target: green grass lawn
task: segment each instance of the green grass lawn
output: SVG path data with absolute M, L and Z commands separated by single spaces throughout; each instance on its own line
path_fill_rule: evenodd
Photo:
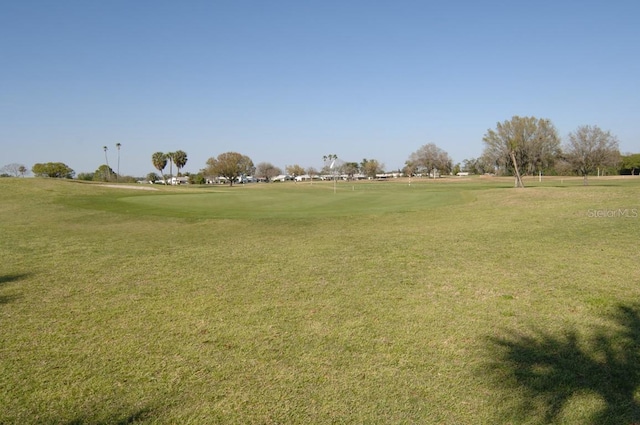
M 640 178 L 593 178 L 585 188 L 580 179 L 528 179 L 524 190 L 512 189 L 512 180 L 485 178 L 370 182 L 306 183 L 258 184 L 234 187 L 157 187 L 155 191 L 132 190 L 71 181 L 0 178 L 0 424 L 186 424 L 214 423 L 259 424 L 391 423 L 476 424 L 515 423 L 628 424 L 640 421 L 640 216 Z

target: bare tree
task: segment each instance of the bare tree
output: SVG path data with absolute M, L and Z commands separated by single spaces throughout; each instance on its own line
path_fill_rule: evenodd
M 571 166 L 574 171 L 583 176 L 583 181 L 584 185 L 588 185 L 588 175 L 599 167 L 616 166 L 620 162 L 621 156 L 620 156 L 618 139 L 608 131 L 603 131 L 597 126 L 584 125 L 579 127 L 573 132 L 568 135 L 569 141 L 565 149 L 565 158 Z
M 311 182 L 313 182 L 314 177 L 319 175 L 319 174 L 318 170 L 314 167 L 311 166 L 307 168 L 306 172 L 310 177 Z
M 269 181 L 275 177 L 282 174 L 282 170 L 279 168 L 268 162 L 262 162 L 256 165 L 255 173 L 256 177 L 264 179 Z
M 3 166 L 0 170 L 0 172 L 2 172 L 13 175 L 14 177 L 18 177 L 20 174 L 24 176 L 24 173 L 27 171 L 25 166 L 21 164 L 13 163 Z
M 447 152 L 432 143 L 430 143 L 420 147 L 417 151 L 412 153 L 406 163 L 405 169 L 413 173 L 422 171 L 432 175 L 436 179 L 436 175 L 443 172 L 447 173 L 451 171 L 453 166 L 452 160 Z
M 475 158 L 464 159 L 462 163 L 462 171 L 468 172 L 472 174 L 483 174 L 487 172 L 491 172 L 496 171 L 491 168 L 491 164 L 487 164 L 483 157 Z
M 509 120 L 497 124 L 495 130 L 489 129 L 482 139 L 486 146 L 482 157 L 488 158 L 498 167 L 512 170 L 516 179 L 516 187 L 524 187 L 521 176 L 521 171 L 530 173 L 541 167 L 549 164 L 551 158 L 556 158 L 560 151 L 560 141 L 555 128 L 549 119 L 538 119 L 534 117 L 524 117 L 514 116 Z

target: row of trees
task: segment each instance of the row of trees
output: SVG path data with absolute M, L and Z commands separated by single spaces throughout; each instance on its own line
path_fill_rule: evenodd
M 284 174 L 282 169 L 269 162 L 260 162 L 255 167 L 252 160 L 248 156 L 235 152 L 228 152 L 209 158 L 204 169 L 200 171 L 200 175 L 212 177 L 222 177 L 232 185 L 239 177 L 251 175 L 262 180 L 269 181 Z M 305 168 L 297 164 L 288 166 L 284 169 L 289 176 L 298 176 L 307 175 L 312 178 L 321 174 L 345 174 L 353 176 L 359 172 L 373 177 L 378 173 L 383 172 L 383 165 L 377 161 L 364 159 L 361 163 L 352 163 L 340 161 L 337 155 L 333 154 L 324 157 L 325 165 L 320 172 L 313 167 Z
M 460 164 L 455 165 L 447 152 L 432 143 L 424 145 L 410 155 L 403 170 L 406 175 L 426 174 L 435 178 L 439 175 L 466 171 L 474 174 L 495 173 L 515 176 L 516 187 L 523 187 L 522 175 L 538 173 L 552 173 L 563 174 L 573 172 L 583 176 L 586 185 L 588 175 L 610 167 L 616 167 L 621 174 L 636 174 L 640 172 L 640 154 L 620 155 L 618 140 L 614 135 L 595 126 L 581 126 L 569 135 L 566 143 L 563 147 L 556 129 L 549 119 L 513 116 L 510 120 L 497 123 L 496 128 L 487 130 L 483 138 L 484 148 L 481 157 L 466 159 Z M 235 152 L 228 152 L 207 160 L 205 169 L 200 171 L 199 176 L 223 177 L 231 182 L 243 175 L 252 175 L 268 181 L 283 173 L 281 169 L 268 162 L 262 162 L 255 166 L 249 157 Z M 285 167 L 286 175 L 297 176 L 307 174 L 312 177 L 322 174 L 361 175 L 372 177 L 384 172 L 384 164 L 374 159 L 364 159 L 360 162 L 343 162 L 335 153 L 323 157 L 324 167 L 319 171 L 312 167 L 304 168 L 296 164 Z M 163 170 L 170 164 L 169 177 L 173 180 L 173 164 L 177 167 L 178 176 L 187 162 L 187 153 L 180 150 L 173 152 L 155 152 L 151 159 L 154 168 L 160 172 L 163 182 L 167 184 Z M 93 173 L 82 173 L 77 177 L 87 180 L 119 181 L 120 153 L 121 143 L 115 144 L 118 153 L 116 173 L 109 167 L 108 146 L 103 146 L 106 164 L 102 165 Z M 76 173 L 64 163 L 34 164 L 32 171 L 35 176 L 72 178 Z M 1 176 L 23 176 L 29 171 L 23 164 L 9 164 L 0 169 Z
M 617 166 L 622 164 L 631 170 L 631 174 L 635 174 L 636 169 L 640 169 L 640 154 L 631 157 L 623 164 L 619 149 L 619 143 L 616 136 L 595 126 L 581 126 L 569 134 L 567 143 L 562 147 L 560 138 L 555 127 L 549 119 L 515 116 L 508 120 L 497 124 L 495 129 L 489 129 L 482 139 L 485 145 L 482 158 L 465 160 L 462 167 L 471 173 L 486 172 L 514 175 L 516 187 L 524 187 L 522 175 L 546 172 L 555 166 L 572 171 L 584 177 L 584 185 L 588 184 L 588 175 L 598 169 Z M 282 170 L 270 163 L 263 162 L 254 167 L 252 161 L 247 157 L 237 153 L 229 152 L 207 161 L 207 167 L 203 172 L 207 174 L 223 176 L 231 181 L 244 174 L 251 174 L 255 172 L 257 177 L 269 180 L 281 174 Z M 434 178 L 441 174 L 449 174 L 461 167 L 454 165 L 448 153 L 431 142 L 423 146 L 411 154 L 405 164 L 404 173 L 408 175 L 426 174 Z M 339 161 L 336 154 L 323 156 L 325 164 L 321 174 L 336 172 L 353 176 L 358 172 L 371 178 L 382 171 L 384 166 L 377 161 L 364 159 L 361 163 Z M 305 169 L 295 164 L 286 168 L 287 174 L 296 175 L 308 174 L 312 177 L 319 173 L 312 167 Z
M 165 153 L 161 152 L 155 152 L 152 156 L 151 160 L 154 167 L 156 169 L 159 171 L 165 185 L 167 184 L 164 175 L 163 171 L 166 167 L 168 162 L 170 166 L 170 179 L 173 180 L 173 165 L 175 165 L 177 169 L 177 174 L 180 175 L 180 171 L 186 164 L 188 160 L 187 153 L 181 150 L 177 150 L 179 151 Z
M 565 167 L 584 177 L 584 184 L 587 184 L 587 176 L 599 168 L 612 167 L 617 166 L 621 161 L 618 139 L 608 131 L 604 131 L 597 126 L 584 125 L 569 134 L 567 143 L 562 148 L 560 137 L 550 120 L 515 116 L 510 119 L 496 125 L 496 129 L 489 129 L 483 138 L 485 146 L 483 154 L 484 162 L 492 165 L 497 170 L 509 173 L 515 176 L 517 187 L 524 187 L 521 174 L 541 173 L 557 164 L 561 164 Z
M 622 162 L 617 139 L 614 135 L 595 126 L 581 126 L 569 134 L 567 143 L 562 147 L 560 138 L 553 124 L 547 119 L 514 116 L 509 120 L 497 124 L 495 129 L 489 129 L 483 138 L 485 147 L 481 158 L 466 159 L 461 166 L 454 166 L 449 154 L 434 144 L 424 145 L 411 155 L 406 162 L 404 172 L 408 175 L 414 175 L 425 172 L 434 178 L 439 174 L 449 174 L 458 168 L 474 174 L 495 173 L 506 174 L 515 176 L 516 187 L 524 187 L 522 175 L 547 172 L 553 169 L 574 172 L 584 177 L 584 183 L 587 184 L 587 176 L 597 170 L 622 164 L 635 174 L 636 169 L 640 169 L 640 155 L 625 157 L 626 163 Z
M 307 175 L 311 178 L 321 175 L 341 174 L 353 177 L 358 174 L 368 177 L 375 177 L 376 175 L 384 172 L 384 164 L 374 159 L 368 159 L 364 158 L 360 163 L 354 162 L 345 162 L 340 160 L 336 154 L 333 154 L 323 157 L 324 162 L 324 166 L 320 171 L 313 167 L 305 168 L 297 164 L 291 165 L 285 167 L 285 174 L 292 176 L 298 176 Z M 283 175 L 283 170 L 269 162 L 261 162 L 256 165 L 254 174 L 257 178 L 268 181 L 280 175 Z
M 581 126 L 569 134 L 567 143 L 562 149 L 560 138 L 550 120 L 515 116 L 510 120 L 497 124 L 496 129 L 489 129 L 483 138 L 485 148 L 481 159 L 465 160 L 464 166 L 468 171 L 497 172 L 515 175 L 515 187 L 525 187 L 521 175 L 528 174 L 541 173 L 559 163 L 584 177 L 584 185 L 588 184 L 587 176 L 599 168 L 616 166 L 622 162 L 617 139 L 614 135 L 595 126 Z M 283 173 L 271 163 L 262 162 L 255 168 L 251 159 L 238 153 L 229 152 L 207 160 L 207 168 L 201 171 L 207 175 L 222 176 L 232 182 L 239 176 L 256 173 L 256 176 L 268 180 Z M 434 178 L 441 174 L 448 174 L 454 171 L 453 161 L 447 152 L 432 143 L 424 145 L 410 155 L 405 165 L 404 174 L 411 175 L 426 173 Z M 382 171 L 383 166 L 375 160 L 364 159 L 360 164 L 356 163 L 339 161 L 336 154 L 322 157 L 326 165 L 321 172 L 326 173 L 338 172 L 349 175 L 361 173 L 371 177 Z M 313 177 L 317 172 L 314 168 L 305 169 L 297 165 L 286 168 L 288 173 L 295 176 L 306 173 Z M 636 169 L 640 169 L 640 154 L 630 156 L 625 166 L 629 167 L 634 175 Z

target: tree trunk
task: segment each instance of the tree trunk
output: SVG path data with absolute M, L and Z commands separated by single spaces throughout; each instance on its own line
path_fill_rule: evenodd
M 521 178 L 514 152 L 512 150 L 510 153 L 516 176 L 516 187 L 519 187 L 524 188 L 524 185 Z
M 588 185 L 588 177 L 586 173 L 583 176 L 583 185 L 586 186 Z

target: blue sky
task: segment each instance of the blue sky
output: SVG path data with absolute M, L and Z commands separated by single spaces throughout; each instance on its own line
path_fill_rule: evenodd
M 591 1 L 385 1 L 367 0 L 280 1 L 218 0 L 200 1 L 126 0 L 1 0 L 0 5 L 0 166 L 10 163 L 64 162 L 77 172 L 92 172 L 105 162 L 102 146 L 109 146 L 109 164 L 116 168 L 116 143 L 122 143 L 120 173 L 141 176 L 153 171 L 152 152 L 185 150 L 189 158 L 185 171 L 198 172 L 209 158 L 230 150 L 250 156 L 254 162 L 322 167 L 322 155 L 336 154 L 345 161 L 380 160 L 389 171 L 401 168 L 410 154 L 426 143 L 434 143 L 449 153 L 456 162 L 482 154 L 484 133 L 514 115 L 550 118 L 563 138 L 581 124 L 597 125 L 618 135 L 622 152 L 640 152 L 640 2 L 628 0 Z

